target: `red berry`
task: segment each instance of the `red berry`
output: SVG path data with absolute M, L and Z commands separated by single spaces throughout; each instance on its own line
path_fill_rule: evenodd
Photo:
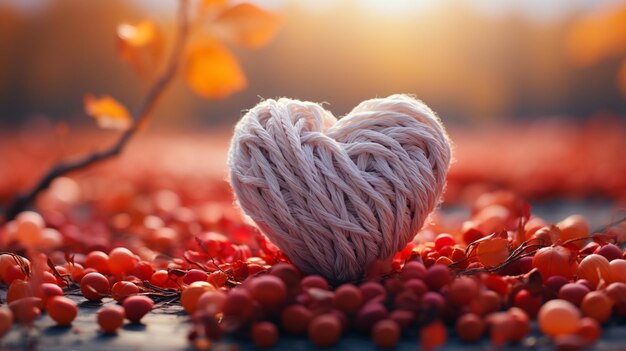
M 105 253 L 101 251 L 92 251 L 85 257 L 84 266 L 86 268 L 93 268 L 100 273 L 105 274 L 109 273 L 108 260 L 109 262 L 109 256 Z
M 440 289 L 444 286 L 451 282 L 452 278 L 451 274 L 447 266 L 439 264 L 435 264 L 428 268 L 425 275 L 424 280 L 427 285 L 430 289 L 435 291 Z
M 578 330 L 576 334 L 581 336 L 592 342 L 597 340 L 601 334 L 601 327 L 599 323 L 595 319 L 588 317 L 583 317 L 580 321 Z
M 209 275 L 205 272 L 197 269 L 190 269 L 186 274 L 183 279 L 183 282 L 188 285 L 194 282 L 199 281 L 206 281 Z
M 569 283 L 569 280 L 562 276 L 556 275 L 547 279 L 545 285 L 553 291 L 558 293 L 561 288 L 565 285 Z
M 70 325 L 76 317 L 78 313 L 77 303 L 63 296 L 56 296 L 49 299 L 46 307 L 48 315 L 59 325 L 62 326 Z
M 349 313 L 357 312 L 363 303 L 363 295 L 360 289 L 354 285 L 350 284 L 343 284 L 336 289 L 333 298 L 333 303 L 334 307 L 344 312 Z
M 291 264 L 281 262 L 271 267 L 270 274 L 274 275 L 280 278 L 285 284 L 288 290 L 290 291 L 296 288 L 300 282 L 301 278 L 301 274 L 296 267 Z
M 405 264 L 400 274 L 400 278 L 405 281 L 409 279 L 422 279 L 425 275 L 426 271 L 426 267 L 421 262 L 415 261 L 410 261 Z
M 251 317 L 254 311 L 254 306 L 252 297 L 248 291 L 242 288 L 238 288 L 230 291 L 225 299 L 223 308 L 223 312 L 225 316 L 235 317 L 240 319 L 245 320 Z
M 616 259 L 622 259 L 623 252 L 622 251 L 619 246 L 612 244 L 607 244 L 603 246 L 598 248 L 595 252 L 595 253 L 605 257 L 608 261 L 612 261 Z
M 380 284 L 376 282 L 370 281 L 372 282 L 366 282 L 360 285 L 359 288 L 361 291 L 363 298 L 366 303 L 373 302 L 383 302 L 386 298 L 386 289 Z
M 318 288 L 324 290 L 329 290 L 329 285 L 327 281 L 324 277 L 317 275 L 311 275 L 304 277 L 300 282 L 300 286 L 305 290 L 311 288 Z
M 114 299 L 119 302 L 124 301 L 128 297 L 136 294 L 139 292 L 139 288 L 134 283 L 126 281 L 119 281 L 112 285 L 111 294 Z
M 436 236 L 434 243 L 435 245 L 435 249 L 441 253 L 442 249 L 446 247 L 450 247 L 456 244 L 456 240 L 455 239 L 452 235 L 446 233 L 442 233 Z
M 308 326 L 310 322 L 313 317 L 313 313 L 308 309 L 301 305 L 294 304 L 284 309 L 281 314 L 281 324 L 284 329 L 291 334 L 297 335 L 301 335 L 306 333 Z
M 97 320 L 100 327 L 105 334 L 114 333 L 122 326 L 124 319 L 124 313 L 125 311 L 123 307 L 118 305 L 109 305 L 100 309 L 97 313 Z
M 252 339 L 255 345 L 260 348 L 268 348 L 273 347 L 276 343 L 278 339 L 278 331 L 276 327 L 273 323 L 269 322 L 261 322 L 255 323 L 252 327 Z
M 110 289 L 109 280 L 103 275 L 99 273 L 93 272 L 85 275 L 82 279 L 80 284 L 80 288 L 82 293 L 85 298 L 91 301 L 96 301 L 100 300 L 104 297 L 109 294 Z
M 0 307 L 0 338 L 1 338 L 7 333 L 11 330 L 13 323 L 13 314 L 10 309 L 4 306 Z
M 357 314 L 354 321 L 355 328 L 359 331 L 363 333 L 369 333 L 374 325 L 379 321 L 384 319 L 388 317 L 388 311 L 382 304 L 378 303 L 369 303 L 364 306 L 361 309 Z
M 422 297 L 420 304 L 420 311 L 427 316 L 438 317 L 442 316 L 446 305 L 444 297 L 440 294 L 436 292 L 426 292 Z
M 41 299 L 37 297 L 24 297 L 9 303 L 8 305 L 11 310 L 16 321 L 21 324 L 25 326 L 31 326 L 34 319 L 40 315 L 43 303 Z
M 458 306 L 462 306 L 467 304 L 473 300 L 478 296 L 479 291 L 479 287 L 475 279 L 467 277 L 461 277 L 454 280 L 450 285 L 448 292 L 448 299 L 453 303 Z
M 128 297 L 123 301 L 123 305 L 125 316 L 128 320 L 134 323 L 139 323 L 144 316 L 152 310 L 154 303 L 149 297 L 141 295 L 137 295 Z
M 536 295 L 525 289 L 520 289 L 514 297 L 514 301 L 513 305 L 520 308 L 526 312 L 530 316 L 534 318 L 541 307 L 542 303 L 542 299 L 541 295 Z
M 308 336 L 312 343 L 318 347 L 328 347 L 334 345 L 339 339 L 341 337 L 342 331 L 341 323 L 336 316 L 329 314 L 324 314 L 314 318 L 309 325 L 308 330 Z
M 18 279 L 23 280 L 27 279 L 22 269 L 19 265 L 11 265 L 6 268 L 4 278 L 5 282 L 9 285 L 15 280 Z
M 401 331 L 399 325 L 394 321 L 389 319 L 385 319 L 380 321 L 375 324 L 372 330 L 372 338 L 374 342 L 378 347 L 383 348 L 392 348 L 396 346 L 400 337 Z
M 280 306 L 283 303 L 287 296 L 287 289 L 285 284 L 279 277 L 272 275 L 266 274 L 253 278 L 249 283 L 248 288 L 253 298 L 260 303 L 262 307 L 269 310 L 273 310 Z
M 457 320 L 456 324 L 455 329 L 460 339 L 465 342 L 475 342 L 482 338 L 486 329 L 486 324 L 484 320 L 477 315 L 472 313 L 469 313 L 462 316 Z
M 580 305 L 583 299 L 590 291 L 586 285 L 574 283 L 569 283 L 562 286 L 559 290 L 558 297 L 561 299 L 568 301 L 577 306 L 581 306 Z
M 411 311 L 401 310 L 394 310 L 389 314 L 388 318 L 395 321 L 401 328 L 403 330 L 408 329 L 410 325 L 414 322 L 415 318 L 415 313 Z
M 44 305 L 45 306 L 46 306 L 49 299 L 55 296 L 63 296 L 64 294 L 63 290 L 57 285 L 53 283 L 43 283 L 40 288 L 41 290 L 41 295 Z

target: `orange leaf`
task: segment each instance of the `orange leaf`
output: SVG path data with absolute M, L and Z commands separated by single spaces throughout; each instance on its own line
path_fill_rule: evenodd
M 480 242 L 477 247 L 476 251 L 476 255 L 479 261 L 486 267 L 494 267 L 504 262 L 508 258 L 509 254 L 508 244 L 506 239 L 498 237 L 491 238 L 493 239 Z
M 234 93 L 242 90 L 248 85 L 244 74 L 236 58 L 229 50 L 215 42 L 192 49 L 188 56 L 184 74 L 187 82 L 194 92 L 203 97 L 208 98 L 225 98 Z
M 623 55 L 626 51 L 626 6 L 614 10 L 601 12 L 599 15 L 590 16 L 583 18 L 574 24 L 567 38 L 567 46 L 570 56 L 576 64 L 583 66 L 588 66 L 596 64 L 602 60 L 611 57 Z
M 107 129 L 116 129 L 123 130 L 128 129 L 132 122 L 130 114 L 124 106 L 110 96 L 103 96 L 100 98 L 96 98 L 90 94 L 84 96 L 85 113 L 97 120 L 99 127 Z
M 250 48 L 256 48 L 264 45 L 272 39 L 280 27 L 281 21 L 279 16 L 249 3 L 242 3 L 227 9 L 218 16 L 214 24 L 214 29 L 217 34 L 227 40 L 239 45 Z
M 163 55 L 163 38 L 161 33 L 155 25 L 151 21 L 145 20 L 135 25 L 126 23 L 119 24 L 117 28 L 118 50 L 121 59 L 131 64 L 139 76 L 144 77 L 156 71 L 162 59 Z

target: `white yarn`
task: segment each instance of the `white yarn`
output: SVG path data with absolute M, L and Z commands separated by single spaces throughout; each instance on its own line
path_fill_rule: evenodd
M 318 104 L 284 98 L 263 101 L 246 113 L 236 126 L 228 157 L 231 184 L 240 207 L 260 228 L 299 268 L 308 273 L 318 273 L 334 281 L 354 280 L 361 277 L 367 265 L 375 259 L 388 259 L 411 240 L 440 200 L 451 158 L 450 141 L 438 117 L 425 104 L 406 95 L 393 95 L 386 98 L 364 101 L 339 121 Z

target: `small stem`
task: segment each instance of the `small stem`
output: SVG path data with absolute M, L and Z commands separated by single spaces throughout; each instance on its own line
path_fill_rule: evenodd
M 599 228 L 597 228 L 592 232 L 597 233 L 602 233 L 606 231 L 608 229 L 621 223 L 626 222 L 626 216 L 625 216 L 613 221 Z
M 134 114 L 133 123 L 119 138 L 116 142 L 106 149 L 88 154 L 74 161 L 59 162 L 52 167 L 48 171 L 31 190 L 17 197 L 6 211 L 6 221 L 10 220 L 32 203 L 40 192 L 49 187 L 53 180 L 58 177 L 74 171 L 82 169 L 120 154 L 130 140 L 149 118 L 160 98 L 175 76 L 181 60 L 187 40 L 189 30 L 188 11 L 189 0 L 180 0 L 178 19 L 178 33 L 166 67 L 163 72 L 151 87 L 138 107 Z

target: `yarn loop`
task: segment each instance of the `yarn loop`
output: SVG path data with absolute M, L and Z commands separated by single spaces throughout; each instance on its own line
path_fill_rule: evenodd
M 360 278 L 368 264 L 377 259 L 387 259 L 400 250 L 411 240 L 440 201 L 451 159 L 450 141 L 439 119 L 434 112 L 423 103 L 407 95 L 393 95 L 388 97 L 364 101 L 339 120 L 318 104 L 284 98 L 264 100 L 246 113 L 236 125 L 228 156 L 231 184 L 239 206 L 278 247 L 304 272 L 320 274 L 333 281 L 346 281 Z

